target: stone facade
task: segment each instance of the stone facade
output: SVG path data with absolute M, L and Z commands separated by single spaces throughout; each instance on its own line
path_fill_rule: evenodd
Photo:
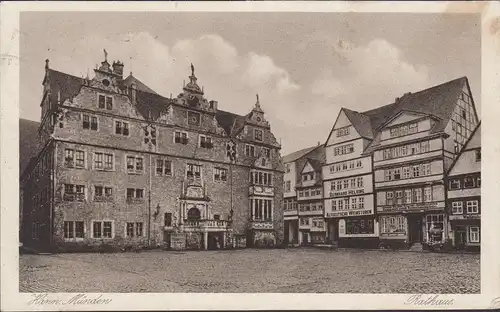
M 38 137 L 39 151 L 22 175 L 23 205 L 23 238 L 26 244 L 48 249 L 63 249 L 74 245 L 86 248 L 104 244 L 115 246 L 160 246 L 173 244 L 171 233 L 185 233 L 186 242 L 182 244 L 175 240 L 176 248 L 207 248 L 211 240 L 215 246 L 226 247 L 234 234 L 256 237 L 271 230 L 274 244 L 281 244 L 283 239 L 282 202 L 283 171 L 280 159 L 280 148 L 266 120 L 258 98 L 249 114 L 242 116 L 219 110 L 217 102 L 205 100 L 203 89 L 198 86 L 193 66 L 188 83 L 177 97 L 166 98 L 157 94 L 131 75 L 123 80 L 123 64 L 115 61 L 112 66 L 105 60 L 95 72 L 95 78 L 78 78 L 50 69 L 47 60 L 42 103 L 42 114 Z M 265 206 L 254 207 L 255 199 L 265 200 Z M 42 192 L 46 192 L 42 202 L 35 200 Z M 42 233 L 34 234 L 32 228 L 38 227 Z M 247 240 L 248 245 L 254 246 L 255 240 Z

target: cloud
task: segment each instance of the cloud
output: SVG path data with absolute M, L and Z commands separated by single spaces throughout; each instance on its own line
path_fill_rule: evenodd
M 368 44 L 358 46 L 351 42 L 340 40 L 333 47 L 333 52 L 340 60 L 334 72 L 330 72 L 312 82 L 311 87 L 312 93 L 322 96 L 326 99 L 334 99 L 343 106 L 363 110 L 391 103 L 396 97 L 406 92 L 413 91 L 418 91 L 429 86 L 429 75 L 427 67 L 409 63 L 397 46 L 384 39 L 372 39 Z

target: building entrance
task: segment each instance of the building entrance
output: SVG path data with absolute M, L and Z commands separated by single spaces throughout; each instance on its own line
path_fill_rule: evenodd
M 455 230 L 455 247 L 458 249 L 463 249 L 465 248 L 466 240 L 466 232 L 465 227 L 457 227 Z
M 417 215 L 413 216 L 408 216 L 408 223 L 409 239 L 410 243 L 421 242 L 423 241 L 422 220 L 422 216 L 420 215 Z

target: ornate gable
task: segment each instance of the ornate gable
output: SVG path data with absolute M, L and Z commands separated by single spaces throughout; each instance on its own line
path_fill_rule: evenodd
M 215 113 L 217 109 L 217 101 L 209 101 L 204 98 L 204 92 L 202 87 L 201 89 L 197 82 L 197 78 L 194 73 L 195 69 L 192 63 L 191 65 L 191 75 L 189 76 L 190 82 L 186 85 L 183 86 L 183 92 L 178 95 L 174 102 L 176 104 L 185 106 L 192 109 L 200 110 L 204 111 L 208 113 Z
M 264 112 L 260 105 L 259 96 L 257 93 L 256 97 L 257 99 L 254 107 L 250 114 L 247 115 L 247 120 L 245 121 L 249 124 L 250 124 L 270 129 L 270 125 L 268 121 L 266 120 L 264 116 Z

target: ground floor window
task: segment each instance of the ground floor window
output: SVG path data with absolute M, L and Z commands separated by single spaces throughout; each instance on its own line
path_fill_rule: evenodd
M 95 238 L 112 238 L 113 236 L 113 225 L 111 221 L 93 221 L 92 232 L 92 237 Z
M 369 219 L 348 219 L 344 222 L 346 222 L 346 234 L 373 234 L 374 232 L 374 224 L 373 220 Z
M 469 242 L 474 243 L 479 243 L 480 241 L 480 228 L 477 226 L 470 226 L 469 229 Z
M 84 222 L 80 221 L 64 221 L 64 238 L 68 239 L 75 238 L 84 238 Z
M 426 218 L 426 225 L 427 230 L 431 230 L 432 228 L 436 229 L 440 229 L 443 230 L 444 228 L 444 216 L 441 214 L 437 215 L 427 215 Z
M 384 233 L 406 233 L 406 218 L 403 216 L 384 216 L 380 217 L 381 228 L 381 232 Z
M 141 222 L 127 222 L 126 227 L 126 235 L 128 238 L 137 237 L 142 237 L 143 235 L 143 223 Z

